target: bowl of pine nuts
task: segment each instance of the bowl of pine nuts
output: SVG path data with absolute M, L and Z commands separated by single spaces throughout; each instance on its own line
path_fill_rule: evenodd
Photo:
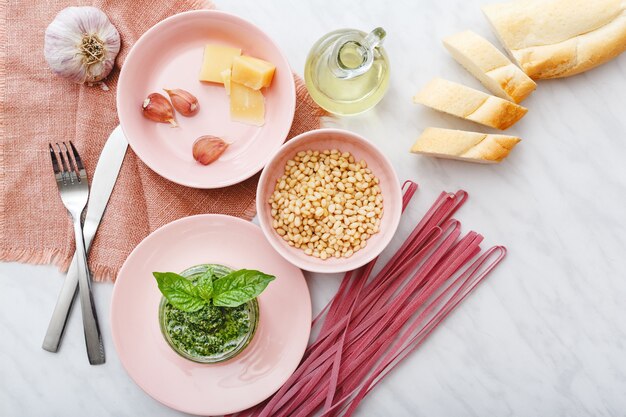
M 285 143 L 263 170 L 258 184 L 256 204 L 260 226 L 266 237 L 275 250 L 291 263 L 305 270 L 324 273 L 332 273 L 349 271 L 364 265 L 379 255 L 391 240 L 399 224 L 402 202 L 402 194 L 399 181 L 391 163 L 376 147 L 363 137 L 348 131 L 336 129 L 320 129 L 302 134 Z

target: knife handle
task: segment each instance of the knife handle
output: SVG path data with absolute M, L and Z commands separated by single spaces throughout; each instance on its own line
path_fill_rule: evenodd
M 75 252 L 68 272 L 63 282 L 63 285 L 58 297 L 42 346 L 43 349 L 51 352 L 57 352 L 63 335 L 74 299 L 77 293 L 78 285 L 77 255 Z
M 77 255 L 75 251 L 67 274 L 57 300 L 42 346 L 43 349 L 52 352 L 57 352 L 61 341 L 78 288 L 78 278 Z M 84 240 L 86 249 L 89 250 L 97 229 L 98 224 L 93 221 L 89 215 L 89 210 L 88 208 L 83 227 L 84 233 Z
M 57 300 L 42 346 L 43 349 L 52 352 L 57 352 L 61 341 L 78 288 L 78 279 L 77 256 L 76 251 L 73 257 L 67 274 Z M 88 207 L 83 227 L 84 233 L 84 241 L 86 249 L 89 250 L 98 226 L 91 218 Z
M 44 350 L 52 352 L 57 352 L 59 348 L 74 300 L 78 291 L 78 264 L 77 253 L 75 252 L 69 269 L 58 297 L 42 346 Z M 101 337 L 98 337 L 99 347 L 101 353 L 104 349 Z

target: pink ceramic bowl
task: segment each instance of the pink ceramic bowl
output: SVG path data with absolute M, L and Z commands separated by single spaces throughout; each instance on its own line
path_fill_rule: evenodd
M 402 198 L 400 183 L 390 161 L 377 148 L 364 138 L 354 133 L 337 129 L 321 129 L 301 134 L 285 144 L 265 167 L 261 175 L 257 192 L 257 213 L 262 230 L 274 249 L 287 260 L 302 269 L 315 272 L 326 273 L 344 272 L 363 266 L 381 253 L 391 240 L 398 226 L 401 214 Z M 338 149 L 343 152 L 350 152 L 357 160 L 364 159 L 375 176 L 379 179 L 383 202 L 384 211 L 379 231 L 368 239 L 367 246 L 348 258 L 331 258 L 324 260 L 307 255 L 302 250 L 290 246 L 277 234 L 272 225 L 271 207 L 267 202 L 274 190 L 277 179 L 283 175 L 286 162 L 294 157 L 298 151 L 315 150 L 323 151 L 329 149 Z
M 259 172 L 284 142 L 292 124 L 295 108 L 295 87 L 292 73 L 287 60 L 278 47 L 263 31 L 249 22 L 232 14 L 211 10 L 198 10 L 178 14 L 161 21 L 146 32 L 135 44 L 124 62 L 117 87 L 117 106 L 120 123 L 129 144 L 142 161 L 158 174 L 178 184 L 196 188 L 220 188 L 240 182 Z M 211 43 L 241 48 L 244 54 L 267 60 L 277 67 L 271 86 L 263 90 L 265 101 L 265 125 L 259 127 L 229 120 L 229 98 L 222 85 L 198 81 L 205 45 Z M 153 122 L 143 117 L 141 107 L 144 100 L 150 93 L 157 92 L 166 95 L 162 88 L 182 88 L 196 96 L 199 102 L 199 112 L 192 117 L 175 116 L 180 127 L 174 129 L 167 124 Z M 192 151 L 194 140 L 203 135 L 219 136 L 230 144 L 225 153 L 216 161 L 206 167 L 193 160 Z

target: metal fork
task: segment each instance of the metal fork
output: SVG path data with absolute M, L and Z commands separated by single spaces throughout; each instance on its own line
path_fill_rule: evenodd
M 70 140 L 68 148 L 66 142 L 56 143 L 56 151 L 52 144 L 48 144 L 56 181 L 62 201 L 73 219 L 75 235 L 79 289 L 84 331 L 89 361 L 92 365 L 105 363 L 105 356 L 94 302 L 91 290 L 91 281 L 87 263 L 81 220 L 81 216 L 88 200 L 89 192 L 87 177 L 85 169 L 79 154 Z

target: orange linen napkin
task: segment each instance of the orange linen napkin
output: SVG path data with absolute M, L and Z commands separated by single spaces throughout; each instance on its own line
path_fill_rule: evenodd
M 168 16 L 191 9 L 212 6 L 193 0 L 153 1 L 141 0 L 76 0 L 72 1 L 54 0 L 44 2 L 0 0 L 0 260 L 58 264 L 64 270 L 68 268 L 74 249 L 74 239 L 70 220 L 62 203 L 52 174 L 47 143 L 70 139 L 76 143 L 91 179 L 104 143 L 118 122 L 115 104 L 115 92 L 120 67 L 133 43 L 151 26 Z M 258 175 L 238 185 L 216 190 L 196 190 L 177 185 L 160 177 L 152 171 L 129 149 L 103 219 L 90 251 L 89 264 L 95 280 L 113 279 L 131 250 L 147 235 L 162 225 L 182 217 L 202 213 L 221 213 L 249 219 L 255 215 L 254 199 Z M 91 5 L 101 8 L 120 32 L 123 47 L 116 61 L 116 67 L 106 81 L 111 90 L 107 92 L 95 87 L 79 86 L 54 75 L 45 63 L 43 49 L 44 31 L 59 11 L 70 5 Z M 289 137 L 319 127 L 323 112 L 311 100 L 300 79 L 296 77 L 298 99 L 295 118 Z

